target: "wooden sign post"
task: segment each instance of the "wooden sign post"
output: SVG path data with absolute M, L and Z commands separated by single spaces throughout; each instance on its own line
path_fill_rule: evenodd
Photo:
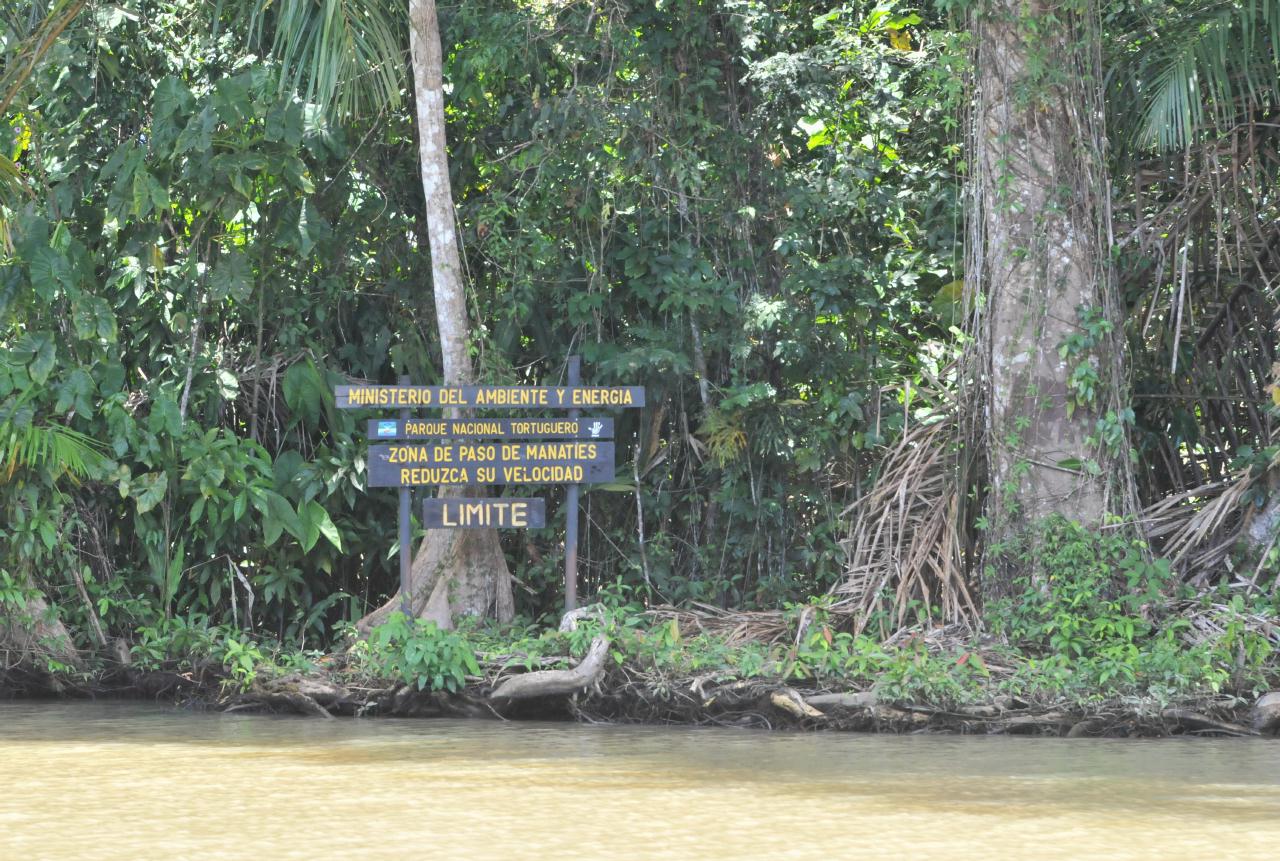
M 404 376 L 397 386 L 349 385 L 335 387 L 336 406 L 345 409 L 396 409 L 396 419 L 370 419 L 366 438 L 385 443 L 370 446 L 367 459 L 367 486 L 399 488 L 400 587 L 403 613 L 410 617 L 411 544 L 410 507 L 413 486 L 544 484 L 566 484 L 565 604 L 568 611 L 576 608 L 580 485 L 613 481 L 615 466 L 613 418 L 581 418 L 583 408 L 641 408 L 646 404 L 644 387 L 582 387 L 580 356 L 568 358 L 567 386 L 412 386 Z M 422 515 L 424 528 L 544 528 L 546 521 L 544 500 L 498 497 L 494 498 L 424 499 Z M 416 409 L 481 409 L 568 410 L 567 418 L 423 418 L 412 415 Z
M 401 609 L 406 618 L 411 618 L 411 598 L 410 594 L 412 562 L 411 505 L 411 490 L 408 486 L 400 488 L 398 518 L 400 591 L 401 597 Z M 400 410 L 400 420 L 409 420 L 410 412 L 407 408 Z M 410 379 L 406 376 L 399 379 L 401 386 L 409 386 Z
M 577 563 L 579 515 L 580 501 L 580 484 L 575 482 L 568 485 L 566 492 L 565 609 L 568 612 L 577 608 Z M 568 358 L 567 382 L 570 387 L 580 386 L 581 360 L 579 356 L 574 355 Z M 571 421 L 579 418 L 580 411 L 572 408 L 568 414 Z

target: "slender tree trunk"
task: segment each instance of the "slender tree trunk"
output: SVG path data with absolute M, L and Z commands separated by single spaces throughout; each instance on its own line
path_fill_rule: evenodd
M 446 148 L 442 53 L 435 0 L 410 0 L 410 45 L 415 88 L 421 176 L 431 260 L 434 301 L 443 362 L 444 384 L 454 386 L 473 383 L 473 371 L 468 350 L 469 323 L 463 274 L 457 240 Z M 507 622 L 515 613 L 507 564 L 495 530 L 429 530 L 415 558 L 411 582 L 411 605 L 415 613 L 450 628 L 454 617 L 462 615 L 486 616 Z M 364 630 L 379 623 L 401 606 L 397 596 L 360 621 Z
M 989 486 L 987 501 L 988 539 L 996 545 L 1034 521 L 1056 514 L 1086 524 L 1097 524 L 1114 501 L 1115 475 L 1128 443 L 1099 445 L 1097 419 L 1119 402 L 1120 339 L 1095 324 L 1096 339 L 1081 324 L 1083 307 L 1094 320 L 1115 321 L 1107 249 L 1109 213 L 1098 68 L 1098 34 L 1087 2 L 1076 2 L 1074 11 L 1053 0 L 987 0 L 975 16 L 976 85 L 968 284 L 977 344 Z M 983 591 L 989 598 L 1010 592 L 1011 571 L 990 565 Z M 1070 382 L 1074 372 L 1099 381 L 1093 390 Z

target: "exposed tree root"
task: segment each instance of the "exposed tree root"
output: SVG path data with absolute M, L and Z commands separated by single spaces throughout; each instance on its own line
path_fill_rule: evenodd
M 609 650 L 610 640 L 602 635 L 596 635 L 588 652 L 579 665 L 567 670 L 541 670 L 504 679 L 490 694 L 491 699 L 500 701 L 573 694 L 595 683 L 601 675 Z

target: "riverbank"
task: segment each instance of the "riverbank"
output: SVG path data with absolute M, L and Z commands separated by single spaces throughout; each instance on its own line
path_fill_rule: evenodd
M 8 674 L 6 688 L 9 696 L 116 697 L 173 702 L 226 711 L 267 710 L 320 717 L 453 717 L 730 726 L 775 729 L 1120 737 L 1277 735 L 1280 728 L 1280 668 L 1275 645 L 1280 629 L 1269 616 L 1202 601 L 1199 607 L 1177 607 L 1177 625 L 1138 632 L 1123 625 L 1092 625 L 1094 637 L 1078 649 L 1037 651 L 1004 635 L 953 626 L 915 626 L 882 637 L 850 632 L 818 602 L 775 613 L 730 613 L 595 605 L 567 616 L 559 630 L 470 628 L 451 633 L 398 617 L 333 654 L 291 651 L 236 631 L 194 628 L 180 621 L 145 633 L 139 642 L 81 672 Z

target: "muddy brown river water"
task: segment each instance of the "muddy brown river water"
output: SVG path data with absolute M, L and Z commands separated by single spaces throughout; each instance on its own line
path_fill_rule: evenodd
M 208 714 L 116 703 L 0 703 L 0 859 L 441 859 L 447 861 L 474 859 L 967 859 L 1280 859 L 1280 742 L 1255 740 L 1073 740 L 985 737 L 908 737 L 456 721 L 336 720 Z

